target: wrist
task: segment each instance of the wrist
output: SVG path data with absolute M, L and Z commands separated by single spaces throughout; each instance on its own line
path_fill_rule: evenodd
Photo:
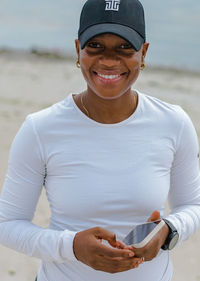
M 79 260 L 79 258 L 77 252 L 77 246 L 78 242 L 77 242 L 79 234 L 79 232 L 77 232 L 74 237 L 73 242 L 73 252 L 76 259 Z
M 165 241 L 164 242 L 161 248 L 164 250 L 172 250 L 174 248 L 178 241 L 179 237 L 179 235 L 176 229 L 172 223 L 166 219 L 162 219 L 164 220 L 166 225 L 168 228 L 168 234 Z

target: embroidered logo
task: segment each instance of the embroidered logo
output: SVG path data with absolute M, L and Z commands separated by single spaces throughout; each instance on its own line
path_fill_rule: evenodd
M 109 10 L 118 11 L 119 10 L 120 0 L 105 0 L 106 4 L 106 6 L 105 10 Z

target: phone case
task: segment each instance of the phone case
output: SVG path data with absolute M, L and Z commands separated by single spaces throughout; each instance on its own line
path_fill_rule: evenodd
M 141 248 L 145 246 L 156 234 L 165 224 L 166 223 L 162 220 L 160 220 L 160 221 L 152 231 L 139 243 L 135 244 L 132 243 L 132 238 L 134 230 L 134 229 L 130 232 L 128 234 L 124 239 L 123 242 L 127 245 L 132 245 L 136 248 Z

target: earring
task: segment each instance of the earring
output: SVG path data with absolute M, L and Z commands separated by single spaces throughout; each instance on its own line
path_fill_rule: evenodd
M 141 65 L 140 69 L 143 70 L 144 70 L 146 66 L 145 62 L 144 61 Z
M 78 59 L 76 62 L 76 67 L 79 68 L 80 68 L 80 64 Z

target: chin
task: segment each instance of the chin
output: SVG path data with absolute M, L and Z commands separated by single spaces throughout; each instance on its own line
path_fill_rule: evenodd
M 105 100 L 115 100 L 121 97 L 122 96 L 126 93 L 127 93 L 127 89 L 126 91 L 120 92 L 121 93 L 112 94 L 108 92 L 109 93 L 105 93 L 103 94 L 98 91 L 93 91 L 97 96 Z

